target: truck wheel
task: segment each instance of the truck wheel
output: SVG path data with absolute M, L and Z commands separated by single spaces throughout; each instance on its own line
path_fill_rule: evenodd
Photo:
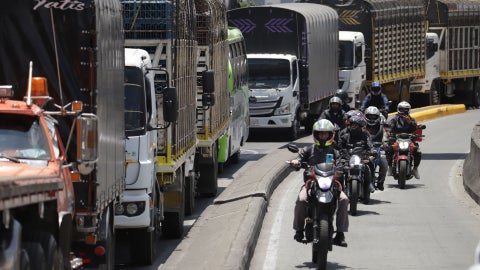
M 189 215 L 193 214 L 195 205 L 195 177 L 192 173 L 190 176 L 186 177 L 185 178 L 185 215 Z
M 475 108 L 479 108 L 480 106 L 480 78 L 478 78 L 475 83 L 475 86 L 473 92 L 473 97 L 472 104 Z
M 156 255 L 156 246 L 157 234 L 154 229 L 147 228 L 147 229 L 136 230 L 134 234 L 133 245 L 133 253 L 132 255 L 135 262 L 140 265 L 150 265 L 154 262 Z
M 218 168 L 217 151 L 213 151 L 213 155 L 209 159 L 208 161 L 203 163 L 199 164 L 200 168 L 199 167 L 200 175 L 198 184 L 198 192 L 207 197 L 215 197 L 217 193 L 218 189 Z M 216 144 L 211 148 L 217 150 Z
M 429 94 L 429 105 L 436 105 L 441 104 L 441 98 L 440 91 L 438 83 L 438 81 L 434 81 L 431 86 L 431 88 Z
M 20 254 L 20 270 L 30 270 L 30 260 L 28 254 L 26 250 L 22 248 Z
M 231 159 L 232 164 L 237 164 L 239 163 L 240 155 L 240 150 L 239 150 L 230 157 Z
M 24 242 L 23 241 L 22 246 L 27 252 L 30 263 L 30 269 L 33 270 L 43 270 L 47 269 L 46 267 L 45 254 L 43 249 L 40 243 L 34 242 Z
M 298 139 L 299 131 L 300 127 L 300 123 L 295 117 L 292 123 L 292 127 L 289 128 L 289 130 L 288 134 L 289 140 L 293 141 L 297 139 Z
M 164 219 L 162 223 L 162 233 L 165 238 L 172 239 L 178 239 L 183 236 L 184 228 L 185 206 L 185 195 L 184 197 L 185 190 L 184 183 L 185 179 L 179 179 L 184 176 L 182 167 L 179 167 L 175 173 L 175 177 L 177 180 L 182 182 L 182 193 L 180 197 L 181 201 L 178 207 L 178 212 L 172 212 L 172 211 L 164 213 Z
M 42 231 L 36 231 L 35 230 L 24 233 L 24 240 L 41 244 L 45 255 L 46 265 L 47 269 L 58 270 L 63 269 L 63 257 L 55 239 L 52 234 Z

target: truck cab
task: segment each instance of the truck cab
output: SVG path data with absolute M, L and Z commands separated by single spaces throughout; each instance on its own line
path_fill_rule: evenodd
M 359 107 L 357 106 L 360 101 L 360 94 L 369 92 L 366 89 L 366 73 L 365 50 L 365 43 L 364 36 L 361 32 L 345 31 L 339 31 L 339 89 L 343 89 L 348 94 L 349 100 L 349 106 L 352 108 Z
M 282 128 L 289 130 L 290 137 L 294 137 L 298 131 L 300 124 L 295 114 L 299 108 L 299 69 L 297 57 L 293 55 L 281 54 L 248 54 L 249 85 L 250 95 L 249 100 L 250 122 L 250 129 L 259 129 Z
M 417 94 L 421 94 L 427 100 L 426 105 L 440 104 L 440 98 L 438 94 L 439 87 L 438 86 L 440 75 L 440 64 L 439 41 L 439 37 L 437 33 L 431 32 L 426 32 L 426 54 L 425 75 L 417 78 L 412 81 L 410 85 L 410 93 L 413 95 Z

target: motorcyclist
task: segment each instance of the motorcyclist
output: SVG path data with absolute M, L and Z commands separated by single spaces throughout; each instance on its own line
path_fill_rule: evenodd
M 417 122 L 410 114 L 411 105 L 405 101 L 401 101 L 397 106 L 397 113 L 389 120 L 388 124 L 388 128 L 390 141 L 388 149 L 386 149 L 387 159 L 389 167 L 388 168 L 388 175 L 392 175 L 392 168 L 393 152 L 392 145 L 394 141 L 395 135 L 399 133 L 414 133 L 417 128 Z M 416 179 L 420 179 L 418 168 L 420 164 L 421 160 L 421 152 L 418 143 L 414 142 L 415 147 L 413 151 L 414 161 L 414 167 L 412 173 Z
M 350 117 L 348 127 L 342 131 L 339 139 L 337 147 L 340 151 L 345 151 L 349 149 L 354 145 L 358 145 L 361 144 L 364 149 L 364 153 L 370 157 L 376 155 L 376 151 L 373 146 L 370 135 L 364 128 L 366 126 L 366 122 L 363 116 L 353 115 L 355 116 Z M 374 184 L 369 180 L 369 189 L 372 194 L 375 190 Z M 373 171 L 374 165 L 371 158 L 368 166 L 371 172 Z
M 338 130 L 345 128 L 345 112 L 342 108 L 342 100 L 338 97 L 335 96 L 329 99 L 329 108 L 323 111 L 320 116 L 319 119 L 326 119 L 333 123 L 335 125 L 336 125 Z
M 348 103 L 349 103 L 349 100 L 347 92 L 342 89 L 338 89 L 335 93 L 335 96 L 340 98 L 342 101 L 342 109 L 346 112 L 350 111 L 351 109 Z
M 365 116 L 367 123 L 366 130 L 370 133 L 370 137 L 373 144 L 378 143 L 381 145 L 383 144 L 385 136 L 384 127 L 381 114 L 377 107 L 373 106 L 369 106 L 365 111 Z M 385 155 L 376 156 L 379 160 L 379 174 L 376 183 L 376 188 L 383 191 L 384 189 L 384 181 L 387 173 L 388 165 Z M 375 177 L 375 171 L 372 172 L 373 177 Z
M 374 81 L 371 85 L 370 89 L 370 93 L 366 95 L 364 99 L 361 104 L 360 109 L 363 113 L 368 106 L 374 106 L 378 108 L 385 118 L 386 120 L 388 117 L 389 107 L 389 103 L 388 99 L 385 94 L 381 93 L 382 88 L 380 83 L 378 81 Z
M 301 162 L 306 162 L 310 165 L 313 165 L 326 162 L 326 154 L 333 154 L 335 160 L 338 156 L 338 151 L 335 150 L 334 141 L 335 134 L 334 131 L 335 129 L 333 124 L 328 119 L 319 119 L 313 126 L 313 136 L 314 144 L 303 148 L 299 153 L 298 158 L 291 160 L 291 164 L 295 167 L 299 168 Z M 341 190 L 341 184 L 337 182 L 339 186 L 340 194 L 338 197 L 338 206 L 336 212 L 336 222 L 337 232 L 333 242 L 336 245 L 346 247 L 345 234 L 348 230 L 349 223 L 348 218 L 348 210 L 349 200 L 345 193 Z M 301 242 L 304 237 L 305 218 L 307 217 L 307 191 L 305 185 L 302 185 L 302 189 L 300 191 L 295 204 L 293 227 L 295 231 L 294 240 Z M 304 172 L 304 181 L 306 176 Z

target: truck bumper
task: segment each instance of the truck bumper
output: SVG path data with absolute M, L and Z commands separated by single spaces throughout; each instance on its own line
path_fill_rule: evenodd
M 123 196 L 121 203 L 125 212 L 129 204 L 135 204 L 139 209 L 143 209 L 143 211 L 138 211 L 135 215 L 119 214 L 116 209 L 115 218 L 115 228 L 118 229 L 137 228 L 141 228 L 150 226 L 150 196 L 146 192 L 146 190 L 125 190 Z
M 278 115 L 280 116 L 260 117 L 250 117 L 250 127 L 251 129 L 282 128 L 288 128 L 292 126 L 293 118 L 294 120 L 294 115 Z

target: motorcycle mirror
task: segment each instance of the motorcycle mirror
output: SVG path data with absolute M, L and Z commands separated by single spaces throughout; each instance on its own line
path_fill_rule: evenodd
M 288 144 L 287 147 L 288 150 L 293 153 L 298 153 L 299 151 L 299 150 L 298 146 L 297 146 L 293 144 Z
M 421 125 L 420 128 L 422 129 L 426 129 L 426 125 Z

